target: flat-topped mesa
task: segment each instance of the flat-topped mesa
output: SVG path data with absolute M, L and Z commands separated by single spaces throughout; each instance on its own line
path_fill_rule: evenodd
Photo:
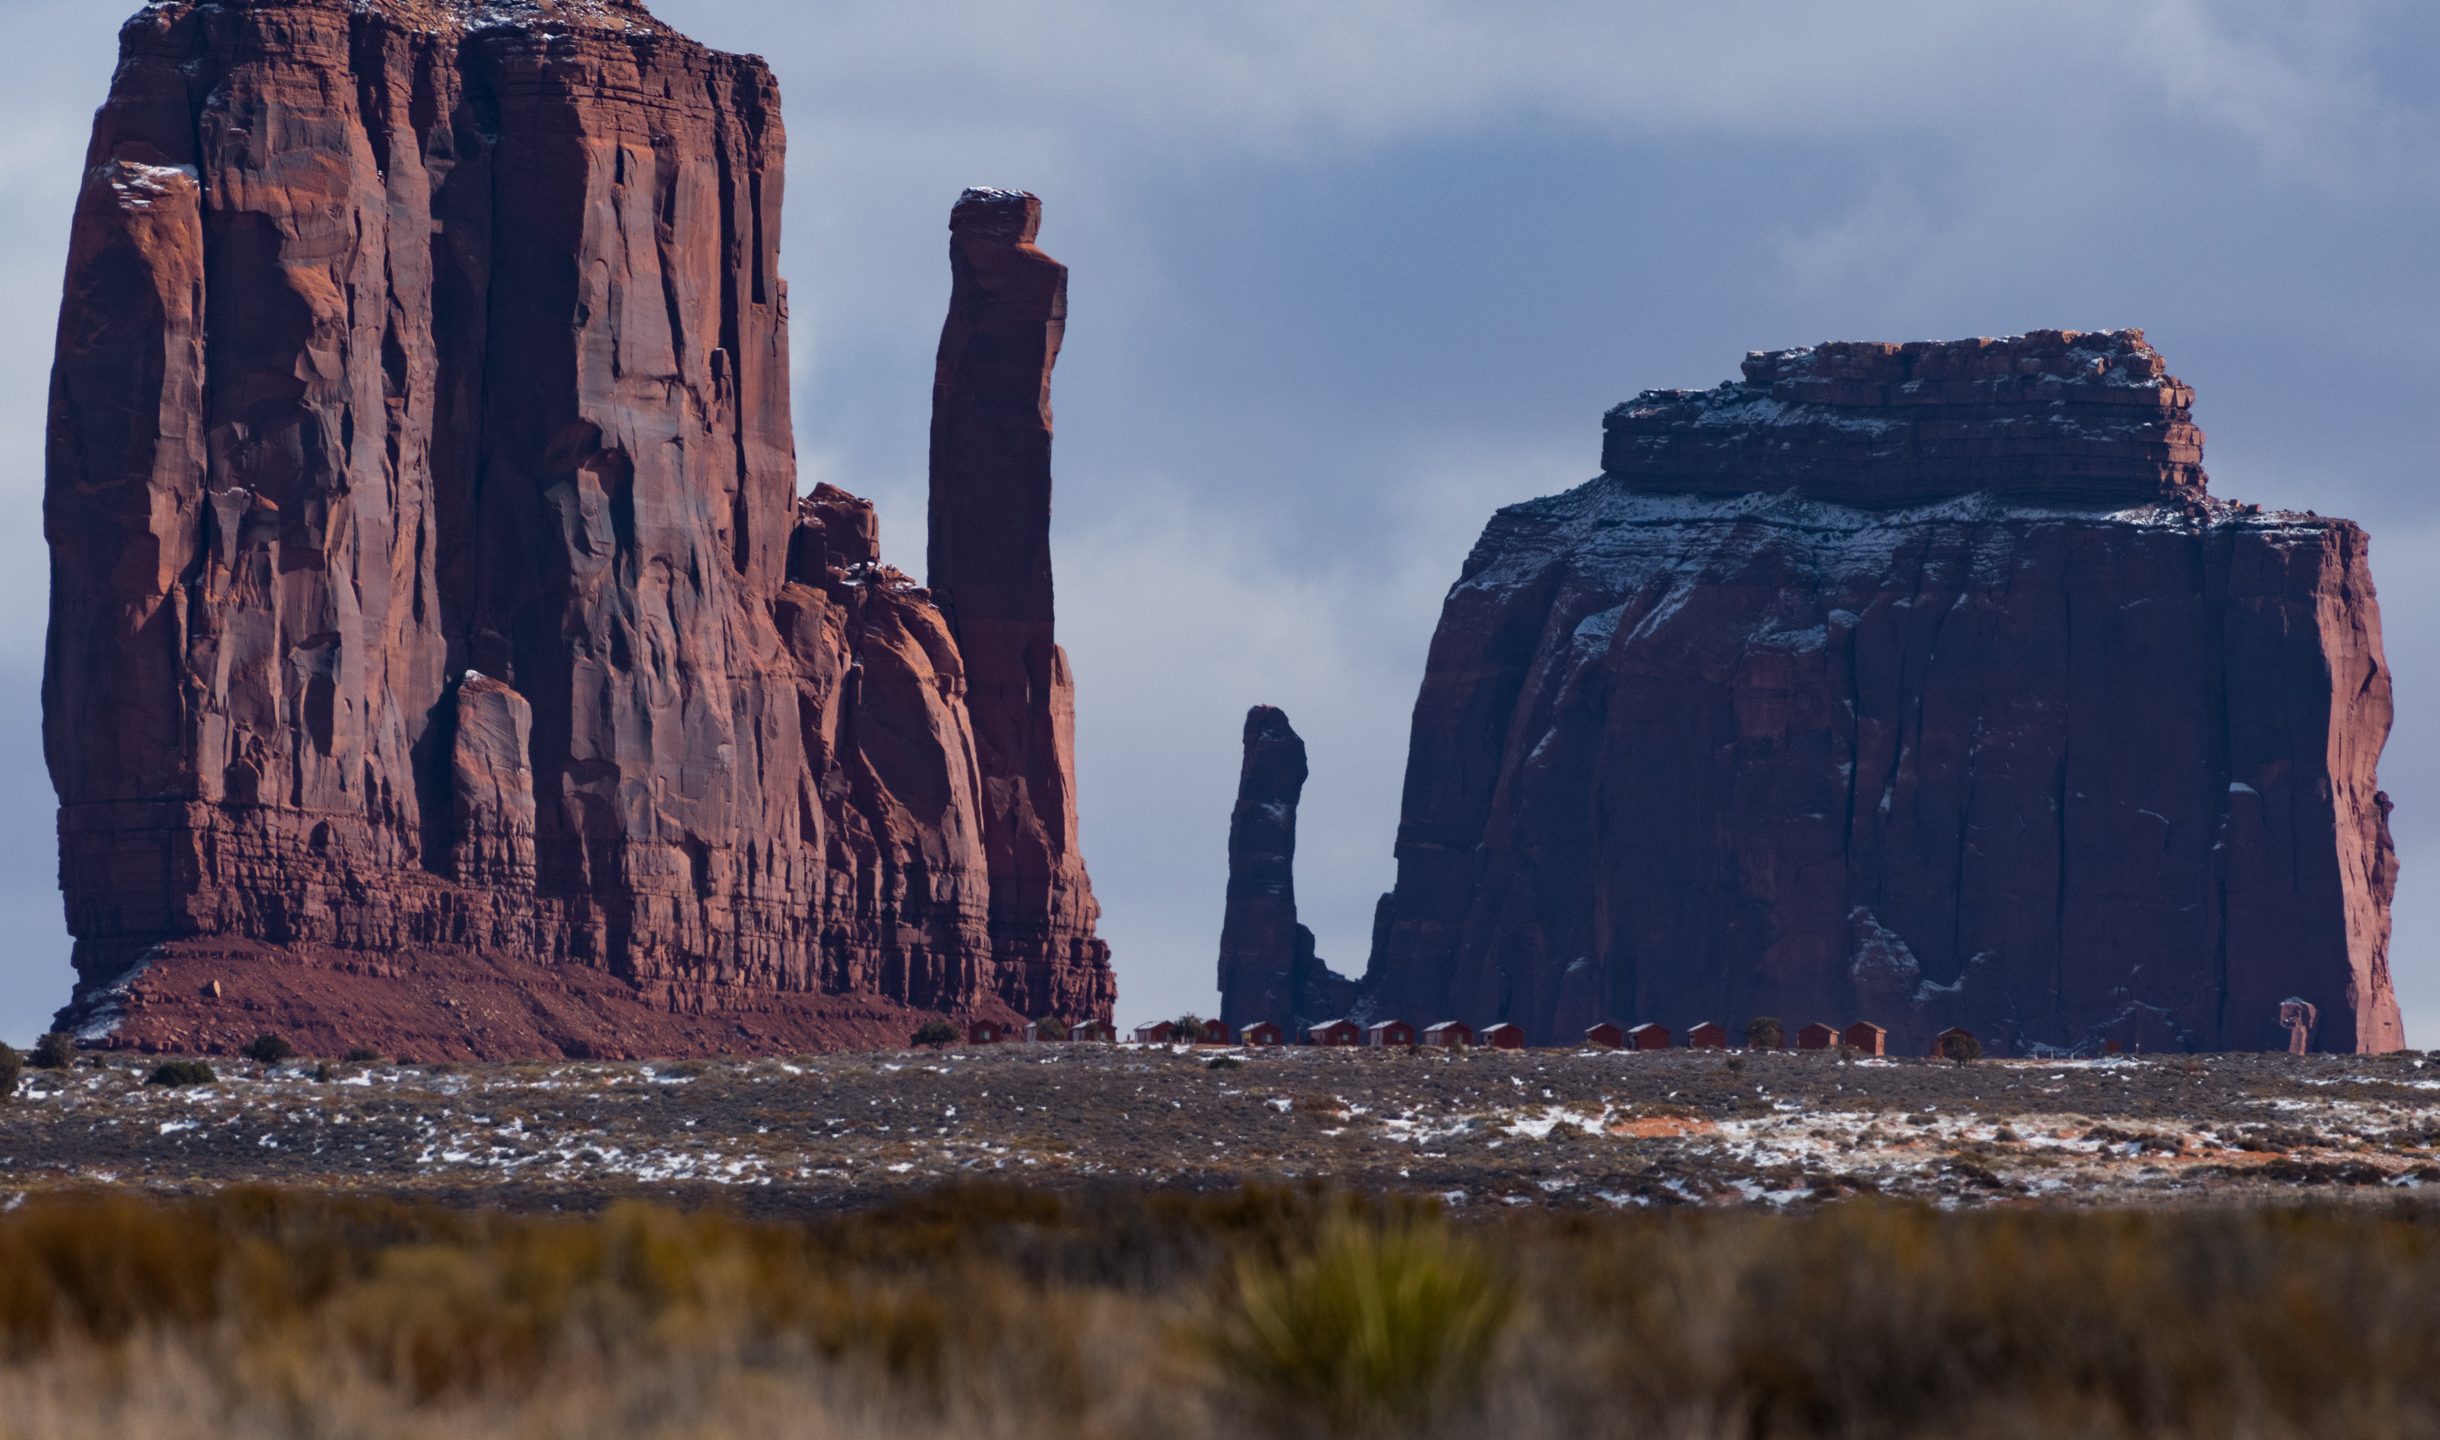
M 1897 344 L 1840 342 L 1793 350 L 1752 352 L 1743 363 L 1744 378 L 1705 391 L 1653 390 L 1611 410 L 1605 418 L 1604 471 L 1637 489 L 1704 494 L 1794 491 L 1816 499 L 1869 507 L 1917 504 L 1972 492 L 2118 506 L 2201 496 L 2203 434 L 2191 420 L 2194 391 L 2173 377 L 2138 329 L 2085 332 L 2048 330 L 2004 338 Z
M 463 37 L 489 32 L 528 36 L 546 43 L 577 33 L 663 41 L 706 54 L 717 54 L 655 18 L 642 0 L 152 0 L 132 23 L 150 25 L 165 19 L 175 21 L 200 12 L 271 14 L 280 11 L 336 11 L 400 32 Z
M 76 206 L 52 394 L 44 517 L 54 565 L 44 716 L 79 989 L 63 1021 L 132 1046 L 218 1049 L 274 1027 L 304 1045 L 460 1056 L 721 1051 L 904 1041 L 914 1011 L 1105 1018 L 1112 982 L 1086 913 L 1062 949 L 993 935 L 983 776 L 957 643 L 926 590 L 881 562 L 872 507 L 828 486 L 797 498 L 780 244 L 785 144 L 776 83 L 760 60 L 705 49 L 621 0 L 165 0 L 129 21 Z
M 2405 1041 L 2387 955 L 2397 862 L 2376 767 L 2393 718 L 2367 534 L 2346 520 L 2205 499 L 2187 393 L 2134 334 L 2044 333 L 2004 342 L 1823 348 L 1750 358 L 1745 382 L 1702 395 L 1654 394 L 1612 415 L 1610 473 L 1495 514 L 1448 593 L 1414 711 L 1393 889 L 1379 907 L 1362 1007 L 1372 1014 L 1514 1021 L 1539 1042 L 1570 1039 L 1595 1022 L 1776 1015 L 1886 1025 L 1892 1046 L 1919 1054 L 1955 1025 L 1998 1054 L 2288 1047 L 2298 1005 L 2318 1017 L 2311 1043 L 2324 1050 L 2393 1051 Z

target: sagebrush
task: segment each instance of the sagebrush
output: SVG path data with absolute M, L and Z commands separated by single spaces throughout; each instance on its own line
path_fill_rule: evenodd
M 117 1193 L 35 1196 L 0 1214 L 0 1440 L 173 1437 L 813 1436 L 1196 1437 L 1332 1434 L 1721 1437 L 2350 1437 L 2440 1434 L 2440 1221 L 2420 1206 L 1957 1212 L 1858 1202 L 1789 1215 L 1701 1210 L 1454 1218 L 1424 1207 L 1302 1191 L 1175 1196 L 948 1191 L 868 1213 L 786 1222 L 629 1204 L 574 1218 L 255 1190 L 173 1201 Z

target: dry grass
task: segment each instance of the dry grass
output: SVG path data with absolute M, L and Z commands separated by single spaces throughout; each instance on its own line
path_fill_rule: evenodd
M 1199 1198 L 945 1191 L 861 1216 L 788 1224 L 628 1205 L 585 1218 L 541 1218 L 264 1191 L 176 1201 L 106 1194 L 35 1199 L 0 1217 L 0 1440 L 426 1437 L 1075 1437 L 1337 1434 L 1718 1437 L 2406 1437 L 2440 1430 L 2440 1223 L 2418 1209 L 2347 1207 L 2080 1212 L 2017 1208 L 1971 1213 L 1860 1203 L 1797 1216 L 1693 1212 L 1449 1222 L 1424 1209 L 1281 1191 Z

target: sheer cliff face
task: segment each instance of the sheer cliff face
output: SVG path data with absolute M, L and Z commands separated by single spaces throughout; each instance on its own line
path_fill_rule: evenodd
M 1229 868 L 1219 964 L 1222 1017 L 1232 1028 L 1267 1020 L 1297 1034 L 1302 1027 L 1345 1014 L 1354 997 L 1354 983 L 1333 973 L 1316 956 L 1315 936 L 1299 922 L 1294 883 L 1297 810 L 1309 771 L 1305 747 L 1285 713 L 1274 707 L 1258 706 L 1249 711 L 1244 729 L 1241 780 L 1228 837 Z
M 1599 1020 L 1873 1019 L 1911 1048 L 1960 1023 L 2000 1049 L 2281 1048 L 2280 1002 L 2294 995 L 2320 1007 L 2319 1048 L 2385 1050 L 2403 1044 L 2386 958 L 2395 865 L 2375 769 L 2391 718 L 2365 534 L 2351 523 L 2208 498 L 2186 391 L 2135 333 L 2049 334 L 1939 346 L 1835 346 L 1749 358 L 1746 381 L 1705 392 L 1652 392 L 1612 413 L 1601 478 L 1495 516 L 1449 596 L 1417 705 L 1393 892 L 1381 903 L 1367 990 L 1382 1014 L 1514 1019 L 1546 1039 Z
M 235 948 L 345 973 L 448 963 L 601 972 L 661 1017 L 763 1007 L 773 1043 L 822 1041 L 821 996 L 945 1009 L 1107 1007 L 1108 968 L 1073 976 L 994 949 L 982 789 L 958 646 L 922 590 L 877 564 L 869 506 L 833 490 L 796 502 L 779 244 L 783 143 L 776 86 L 761 61 L 704 50 L 620 0 L 165 0 L 130 21 L 78 204 L 54 383 L 45 512 L 55 569 L 45 714 L 83 1023 L 115 1018 L 129 1041 L 226 1038 L 179 997 L 194 954 Z M 615 988 L 585 1034 L 503 1018 L 487 1037 L 439 1016 L 426 1050 L 619 1049 L 622 1024 L 661 1049 L 739 1043 L 722 1024 L 696 1034 L 618 1011 Z M 282 991 L 300 1029 L 326 1024 L 308 988 Z

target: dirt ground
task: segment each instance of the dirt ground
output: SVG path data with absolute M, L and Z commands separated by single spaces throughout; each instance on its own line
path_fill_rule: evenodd
M 217 1083 L 183 1090 L 145 1085 L 153 1060 L 95 1056 L 71 1071 L 29 1071 L 0 1112 L 0 1210 L 39 1190 L 116 1184 L 180 1192 L 254 1182 L 398 1193 L 522 1208 L 593 1208 L 631 1195 L 768 1212 L 841 1209 L 959 1181 L 1162 1190 L 1313 1183 L 1442 1197 L 1452 1207 L 1796 1206 L 1870 1192 L 1961 1203 L 2121 1204 L 2326 1193 L 2393 1194 L 2440 1181 L 2440 1058 L 2236 1055 L 2070 1061 L 1843 1060 L 1831 1054 L 1272 1050 L 1007 1045 L 943 1051 L 665 1064 L 583 1062 L 511 1067 L 216 1063 Z

